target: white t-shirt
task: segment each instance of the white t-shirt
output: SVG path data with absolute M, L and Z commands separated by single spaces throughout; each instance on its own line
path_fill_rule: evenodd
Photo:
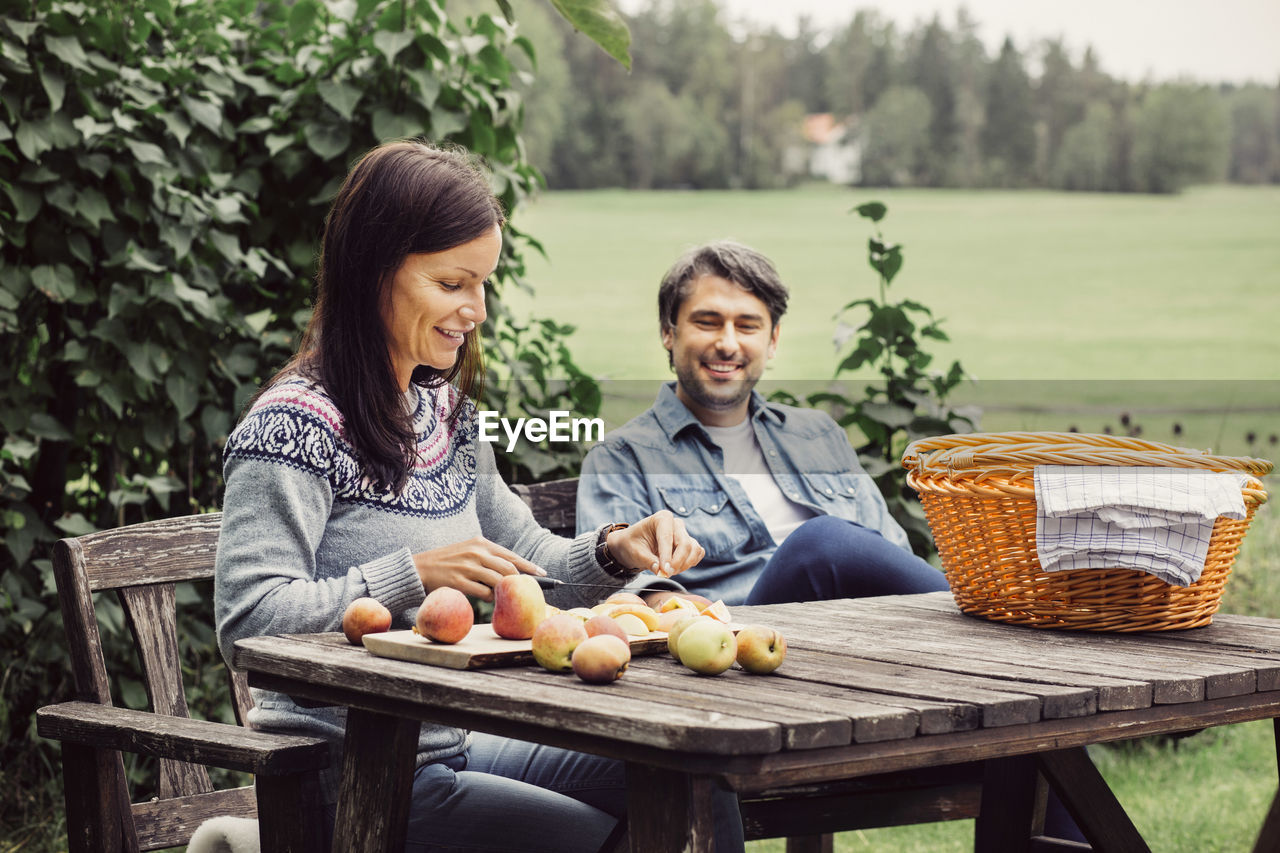
M 718 427 L 704 426 L 711 439 L 722 449 L 725 473 L 741 485 L 751 503 L 760 515 L 776 544 L 781 544 L 792 531 L 814 515 L 812 511 L 788 499 L 777 483 L 769 469 L 748 418 L 733 427 Z

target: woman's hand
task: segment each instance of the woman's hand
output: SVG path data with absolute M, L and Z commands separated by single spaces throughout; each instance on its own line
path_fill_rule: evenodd
M 626 568 L 648 570 L 663 577 L 677 574 L 699 563 L 706 552 L 688 533 L 683 521 L 667 510 L 661 510 L 624 529 L 609 532 L 606 539 L 607 548 L 614 561 Z
M 493 600 L 493 588 L 502 576 L 520 572 L 536 575 L 546 575 L 544 570 L 515 553 L 480 536 L 471 539 L 416 554 L 412 557 L 419 576 L 427 592 L 442 586 L 448 586 L 485 601 Z

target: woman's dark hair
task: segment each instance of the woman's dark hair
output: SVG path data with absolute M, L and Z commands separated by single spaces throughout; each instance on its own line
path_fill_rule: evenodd
M 691 284 L 703 276 L 715 276 L 734 283 L 762 301 L 770 312 L 771 326 L 776 326 L 786 311 L 789 293 L 773 264 L 763 255 L 748 247 L 732 241 L 722 240 L 693 248 L 680 257 L 666 273 L 660 285 L 658 297 L 660 328 L 664 333 L 675 328 L 682 302 L 687 298 Z M 674 356 L 668 352 L 669 363 Z
M 474 240 L 506 222 L 504 213 L 483 172 L 470 155 L 416 141 L 396 141 L 382 144 L 365 154 L 350 170 L 326 218 L 318 268 L 315 307 L 298 352 L 285 370 L 319 381 L 343 415 L 347 436 L 369 476 L 381 486 L 401 490 L 415 461 L 417 438 L 391 363 L 381 309 L 394 274 L 408 255 L 444 251 Z M 427 388 L 454 381 L 461 393 L 449 418 L 454 420 L 481 392 L 484 373 L 479 327 L 470 332 L 455 364 L 445 372 L 422 364 L 412 374 L 413 383 Z

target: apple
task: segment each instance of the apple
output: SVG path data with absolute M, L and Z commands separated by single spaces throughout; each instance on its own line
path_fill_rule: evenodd
M 626 632 L 613 618 L 603 614 L 595 614 L 583 624 L 588 636 L 595 636 L 601 634 L 611 634 L 625 641 L 629 640 Z
M 679 621 L 689 616 L 689 613 L 680 609 L 674 609 L 659 614 L 657 631 L 669 633 L 674 625 Z
M 623 613 L 618 615 L 606 618 L 611 618 L 623 629 L 625 633 L 631 636 L 645 636 L 649 634 L 650 630 L 646 624 L 635 614 L 627 613 Z
M 344 611 L 341 623 L 342 630 L 348 642 L 354 645 L 361 645 L 364 634 L 385 632 L 391 627 L 392 615 L 388 608 L 374 598 L 362 597 L 352 601 Z
M 572 670 L 571 657 L 576 647 L 588 637 L 583 621 L 576 616 L 566 613 L 560 613 L 543 620 L 535 629 L 531 639 L 532 651 L 535 661 L 545 669 L 552 672 L 568 672 Z
M 710 618 L 708 617 L 702 617 L 696 614 L 684 615 L 678 620 L 668 629 L 668 649 L 672 656 L 679 660 L 677 645 L 678 640 L 682 632 L 695 621 L 701 618 Z
M 605 603 L 617 603 L 636 604 L 648 606 L 644 599 L 639 595 L 634 593 L 623 591 L 619 591 L 611 594 L 605 599 Z
M 421 635 L 433 641 L 444 644 L 454 644 L 465 638 L 473 626 L 474 612 L 470 602 L 463 593 L 453 587 L 438 587 L 430 592 L 419 607 L 415 619 L 415 629 Z
M 600 684 L 613 682 L 623 674 L 627 668 L 631 657 L 629 643 L 611 634 L 600 634 L 588 638 L 580 643 L 574 650 L 571 657 L 573 672 L 582 680 L 589 683 Z
M 784 637 L 774 629 L 757 625 L 750 625 L 741 629 L 736 636 L 737 647 L 736 660 L 741 667 L 748 672 L 756 674 L 768 674 L 777 669 L 784 661 L 787 650 L 787 644 Z
M 526 574 L 503 575 L 494 588 L 494 606 L 492 618 L 492 628 L 497 635 L 504 638 L 522 640 L 531 638 L 537 626 L 546 616 L 546 602 L 541 588 L 533 577 Z
M 681 663 L 698 673 L 706 675 L 714 675 L 722 673 L 732 665 L 736 657 L 737 645 L 732 629 L 727 625 L 714 619 L 699 618 L 683 630 L 679 636 L 677 646 Z

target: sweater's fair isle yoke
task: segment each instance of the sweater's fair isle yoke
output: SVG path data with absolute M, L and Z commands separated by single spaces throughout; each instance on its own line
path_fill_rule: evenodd
M 474 418 L 464 416 L 451 423 L 446 418 L 453 405 L 453 389 L 448 386 L 420 390 L 414 414 L 415 430 L 418 436 L 417 459 L 404 489 L 399 494 L 376 487 L 361 474 L 354 450 L 346 438 L 342 415 L 323 389 L 311 382 L 299 379 L 277 383 L 262 395 L 228 440 L 224 458 L 245 458 L 287 466 L 328 479 L 335 500 L 355 503 L 402 515 L 441 519 L 459 514 L 473 497 L 477 468 Z

